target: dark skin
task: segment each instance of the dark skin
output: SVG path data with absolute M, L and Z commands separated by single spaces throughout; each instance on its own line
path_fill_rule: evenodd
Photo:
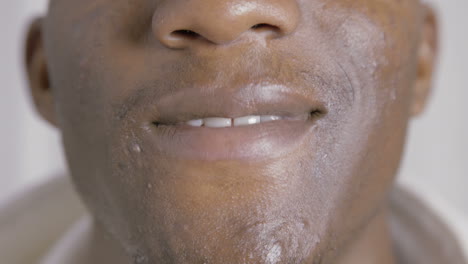
M 61 131 L 72 178 L 78 191 L 95 219 L 88 245 L 73 259 L 77 263 L 357 263 L 395 264 L 387 222 L 387 197 L 392 188 L 402 155 L 408 121 L 423 110 L 430 88 L 436 50 L 436 25 L 433 10 L 416 0 L 261 0 L 257 1 L 191 0 L 152 1 L 148 0 L 56 0 L 51 2 L 48 14 L 32 24 L 27 40 L 26 61 L 32 96 L 40 114 Z M 235 118 L 251 114 L 286 116 L 291 119 L 239 128 L 187 127 L 178 123 L 205 117 Z

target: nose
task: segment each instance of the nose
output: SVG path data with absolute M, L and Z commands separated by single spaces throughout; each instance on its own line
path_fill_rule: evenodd
M 202 42 L 220 45 L 231 43 L 239 39 L 248 32 L 266 39 L 277 38 L 290 34 L 297 28 L 300 12 L 295 0 L 164 0 L 156 9 L 153 17 L 152 26 L 153 33 L 162 44 L 171 49 L 185 49 Z

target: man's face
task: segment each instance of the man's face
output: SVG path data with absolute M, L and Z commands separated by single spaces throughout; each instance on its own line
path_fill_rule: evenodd
M 60 128 L 71 172 L 78 190 L 96 218 L 126 249 L 140 263 L 327 263 L 335 258 L 383 207 L 399 164 L 408 118 L 420 106 L 430 74 L 422 69 L 433 61 L 423 51 L 425 14 L 417 0 L 258 0 L 253 1 L 221 0 L 54 0 L 44 23 L 44 72 L 49 80 L 38 84 L 51 97 L 41 106 Z M 261 116 L 261 124 L 234 127 L 212 128 L 236 118 L 250 115 Z M 204 118 L 204 127 L 191 126 L 183 123 Z

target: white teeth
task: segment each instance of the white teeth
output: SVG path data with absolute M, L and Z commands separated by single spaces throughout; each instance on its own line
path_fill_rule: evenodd
M 259 124 L 261 119 L 261 117 L 259 116 L 244 116 L 246 117 L 242 117 L 236 118 L 234 120 L 234 126 L 243 126 L 248 125 Z
M 262 123 L 267 122 L 275 121 L 283 119 L 279 116 L 274 116 L 270 115 L 268 116 L 261 116 L 261 121 Z
M 270 122 L 284 119 L 279 116 L 268 115 L 262 116 L 257 116 L 253 115 L 251 116 L 240 117 L 235 119 L 227 118 L 222 118 L 218 117 L 214 118 L 207 118 L 187 121 L 185 124 L 190 126 L 197 127 L 206 126 L 204 127 L 219 128 L 235 126 L 240 126 L 253 125 L 261 123 Z
M 227 127 L 231 127 L 232 125 L 232 119 L 230 118 L 206 118 L 203 120 L 204 122 L 205 127 L 220 128 Z
M 197 127 L 201 127 L 204 123 L 203 119 L 200 119 L 196 120 L 191 120 L 186 123 L 187 125 Z

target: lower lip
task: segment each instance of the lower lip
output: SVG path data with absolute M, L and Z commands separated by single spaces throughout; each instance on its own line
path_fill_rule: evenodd
M 246 126 L 222 128 L 192 127 L 184 125 L 180 126 L 152 126 L 151 130 L 152 134 L 152 141 L 156 148 L 167 157 L 179 159 L 207 161 L 226 161 L 231 160 L 254 161 L 258 161 L 281 157 L 297 149 L 306 139 L 311 133 L 315 126 L 315 120 L 310 119 L 300 121 L 282 120 Z

